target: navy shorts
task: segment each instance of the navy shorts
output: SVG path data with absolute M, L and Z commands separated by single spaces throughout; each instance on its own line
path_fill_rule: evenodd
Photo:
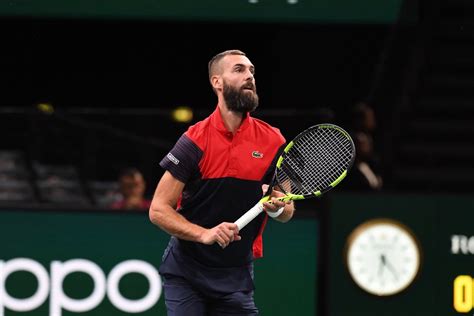
M 168 316 L 222 316 L 226 315 L 241 316 L 253 316 L 258 315 L 258 310 L 255 305 L 253 297 L 253 291 L 241 291 L 230 293 L 204 293 L 199 291 L 183 278 L 178 276 L 167 275 L 163 277 L 164 281 L 164 290 L 165 302 Z
M 165 302 L 168 312 L 168 316 L 218 316 L 222 315 L 247 316 L 258 315 L 258 310 L 255 305 L 253 295 L 254 291 L 253 278 L 253 263 L 242 267 L 222 268 L 213 268 L 202 265 L 183 253 L 176 239 L 172 238 L 164 254 L 162 263 L 159 270 L 163 280 Z

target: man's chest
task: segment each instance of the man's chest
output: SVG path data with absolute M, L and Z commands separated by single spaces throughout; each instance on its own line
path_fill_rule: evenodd
M 274 158 L 278 151 L 279 145 L 267 139 L 255 139 L 251 137 L 242 135 L 232 137 L 223 135 L 214 138 L 208 142 L 203 156 L 199 164 L 201 174 L 204 179 L 231 177 L 240 179 L 257 181 L 261 180 L 271 165 Z

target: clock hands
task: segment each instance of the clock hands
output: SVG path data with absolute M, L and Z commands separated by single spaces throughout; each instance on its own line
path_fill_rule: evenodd
M 398 281 L 398 274 L 396 270 L 389 260 L 388 261 L 385 255 L 384 253 L 380 254 L 380 261 L 378 273 L 380 277 L 382 274 L 384 269 L 383 268 L 385 267 L 391 272 L 395 279 L 396 280 Z
M 394 267 L 391 263 L 391 262 L 385 259 L 386 263 L 387 268 L 391 271 L 396 281 L 398 281 L 398 274 L 395 268 Z M 385 258 L 385 256 L 383 257 Z
M 384 256 L 382 253 L 380 256 L 380 259 L 378 271 L 378 276 L 382 276 L 385 265 L 385 261 Z

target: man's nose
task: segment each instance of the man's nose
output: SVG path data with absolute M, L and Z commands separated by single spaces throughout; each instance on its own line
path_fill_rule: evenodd
M 254 78 L 254 74 L 249 70 L 246 71 L 246 76 L 247 80 L 253 80 Z

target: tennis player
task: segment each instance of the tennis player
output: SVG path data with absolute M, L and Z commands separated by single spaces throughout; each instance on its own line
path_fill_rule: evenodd
M 259 99 L 256 91 L 254 66 L 241 50 L 229 50 L 218 54 L 211 59 L 208 66 L 210 82 L 218 100 L 216 109 L 210 116 L 190 127 L 179 139 L 175 145 L 159 164 L 166 170 L 157 186 L 152 202 L 149 215 L 152 222 L 172 236 L 164 253 L 159 271 L 164 281 L 165 302 L 169 316 L 240 315 L 258 315 L 258 310 L 254 302 L 253 260 L 263 256 L 262 235 L 268 215 L 280 221 L 285 223 L 293 217 L 294 207 L 292 202 L 285 203 L 274 199 L 284 194 L 273 189 L 271 201 L 264 204 L 265 211 L 240 231 L 234 222 L 262 198 L 262 189 L 271 182 L 277 158 L 283 149 L 285 141 L 279 130 L 260 120 L 254 118 L 248 114 L 257 108 Z

